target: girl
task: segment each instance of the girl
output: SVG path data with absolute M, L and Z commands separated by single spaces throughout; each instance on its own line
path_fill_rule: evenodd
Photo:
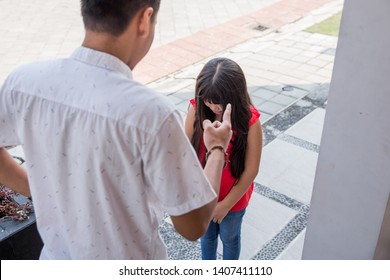
M 228 158 L 227 164 L 223 170 L 218 203 L 207 231 L 201 239 L 202 259 L 216 259 L 218 239 L 219 234 L 223 244 L 223 259 L 239 259 L 241 244 L 241 226 L 243 217 L 254 187 L 253 181 L 257 174 L 259 169 L 262 147 L 262 128 L 259 120 L 260 114 L 252 104 L 248 92 L 244 73 L 238 64 L 228 58 L 215 58 L 208 62 L 201 71 L 197 78 L 195 93 L 195 99 L 191 99 L 185 123 L 185 130 L 198 155 L 200 161 L 204 166 L 206 151 L 202 138 L 203 134 L 202 124 L 205 119 L 212 121 L 221 121 L 226 105 L 230 103 L 232 107 L 231 119 L 233 134 L 230 145 L 227 150 Z

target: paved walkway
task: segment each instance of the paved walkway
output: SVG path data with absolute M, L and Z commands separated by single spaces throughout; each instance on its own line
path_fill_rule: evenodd
M 136 79 L 142 82 L 147 83 L 177 71 L 184 67 L 193 65 L 195 63 L 253 38 L 264 36 L 261 31 L 264 29 L 269 32 L 274 31 L 282 26 L 296 21 L 300 19 L 311 11 L 331 1 L 329 0 L 280 0 L 270 5 L 239 17 L 228 20 L 218 25 L 206 28 L 191 35 L 153 49 L 149 53 L 136 68 L 134 74 Z
M 241 65 L 246 75 L 253 103 L 260 110 L 264 134 L 264 146 L 260 171 L 256 179 L 256 187 L 243 223 L 241 259 L 300 259 L 301 255 L 323 124 L 328 90 L 332 72 L 337 38 L 329 36 L 304 32 L 305 28 L 334 14 L 342 9 L 343 0 L 313 0 L 245 1 L 245 6 L 234 0 L 208 1 L 163 1 L 156 37 L 157 41 L 146 58 L 135 70 L 135 78 L 158 90 L 169 97 L 185 117 L 189 99 L 193 97 L 195 78 L 206 61 L 215 56 L 224 56 L 235 60 Z M 0 4 L 0 15 L 7 18 L 0 23 L 1 40 L 5 40 L 0 46 L 0 80 L 16 65 L 31 59 L 55 57 L 67 55 L 81 42 L 80 22 L 78 6 L 66 0 L 47 1 L 31 0 L 16 5 L 12 0 L 2 0 Z M 175 233 L 168 217 L 161 226 L 161 233 L 167 245 L 170 259 L 200 259 L 200 242 L 187 242 Z M 38 23 L 33 15 L 29 15 L 31 11 L 38 13 L 42 22 Z M 23 153 L 18 148 L 10 152 L 19 156 Z M 18 13 L 27 13 L 26 18 Z M 17 16 L 11 11 L 18 11 Z
M 301 259 L 306 225 L 315 173 L 328 92 L 337 42 L 337 37 L 307 33 L 304 29 L 334 14 L 342 9 L 343 1 L 323 1 L 320 5 L 294 19 L 291 23 L 281 24 L 277 27 L 216 53 L 198 62 L 148 84 L 167 95 L 176 105 L 185 117 L 189 99 L 193 97 L 196 76 L 206 61 L 215 56 L 224 56 L 235 60 L 241 65 L 246 75 L 253 104 L 260 110 L 264 133 L 264 145 L 260 171 L 255 181 L 256 187 L 243 223 L 241 259 Z M 200 259 L 200 242 L 187 242 L 174 232 L 168 218 L 161 230 L 169 249 L 170 259 Z M 254 12 L 260 14 L 273 6 Z M 223 252 L 219 245 L 219 258 Z

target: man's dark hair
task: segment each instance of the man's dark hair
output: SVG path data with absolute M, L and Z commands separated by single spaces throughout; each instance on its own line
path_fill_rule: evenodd
M 160 0 L 81 0 L 81 12 L 83 19 L 85 28 L 97 32 L 102 32 L 117 36 L 121 35 L 125 30 L 137 12 L 143 9 L 150 7 L 154 8 L 153 20 L 157 13 L 160 5 Z

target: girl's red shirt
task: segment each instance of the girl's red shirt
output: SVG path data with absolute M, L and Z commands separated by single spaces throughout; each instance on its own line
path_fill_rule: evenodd
M 233 187 L 236 179 L 232 175 L 230 169 L 230 163 L 229 161 L 223 171 L 222 176 L 219 197 L 218 201 L 222 201 L 227 195 Z M 230 212 L 238 211 L 243 209 L 247 207 L 250 199 L 253 192 L 254 186 L 253 181 L 250 186 L 246 192 L 238 202 L 231 208 Z M 253 125 L 260 117 L 260 113 L 252 104 L 250 108 L 252 115 L 249 121 L 249 126 Z M 200 162 L 203 162 L 206 153 L 206 149 L 203 143 L 203 137 L 201 140 L 201 146 L 198 155 Z M 230 155 L 231 154 L 232 146 L 233 146 L 231 141 L 226 152 Z M 191 98 L 190 102 L 196 111 L 195 100 Z M 232 140 L 235 139 L 233 135 Z

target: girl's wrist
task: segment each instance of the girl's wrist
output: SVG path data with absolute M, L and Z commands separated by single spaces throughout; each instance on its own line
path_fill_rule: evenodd
M 234 205 L 230 205 L 229 201 L 228 203 L 226 199 L 224 199 L 222 200 L 217 203 L 221 205 L 219 206 L 226 211 L 229 212 Z

